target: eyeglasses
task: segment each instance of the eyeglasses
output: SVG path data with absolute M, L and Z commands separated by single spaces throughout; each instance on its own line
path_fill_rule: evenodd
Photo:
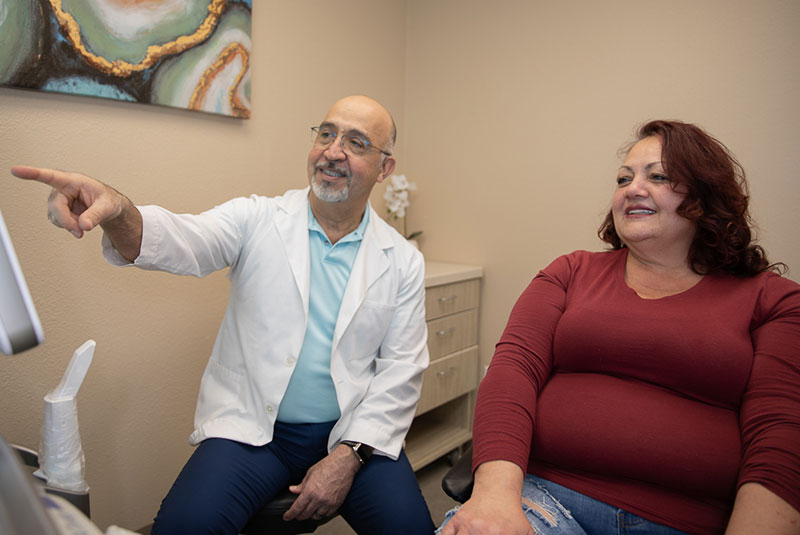
M 369 140 L 361 136 L 346 134 L 339 135 L 336 131 L 329 127 L 311 127 L 315 146 L 322 148 L 326 148 L 330 146 L 338 136 L 340 139 L 340 145 L 343 151 L 350 155 L 361 156 L 367 153 L 371 148 L 387 156 L 391 156 L 391 153 L 385 151 L 372 144 Z

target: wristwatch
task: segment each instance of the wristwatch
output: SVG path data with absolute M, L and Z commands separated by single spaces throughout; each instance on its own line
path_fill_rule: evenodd
M 340 443 L 351 448 L 359 462 L 363 465 L 369 461 L 373 454 L 374 448 L 368 445 L 364 444 L 360 442 L 350 441 L 345 440 Z

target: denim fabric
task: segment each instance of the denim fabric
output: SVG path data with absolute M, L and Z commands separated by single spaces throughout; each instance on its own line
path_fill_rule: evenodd
M 432 535 L 435 527 L 423 495 L 404 450 L 396 462 L 387 457 L 373 455 L 370 461 L 357 472 L 353 485 L 339 512 L 358 535 Z
M 526 475 L 523 486 L 521 505 L 526 517 L 537 535 L 686 535 L 680 531 L 642 518 L 634 514 L 596 500 L 557 484 L 532 475 Z M 441 527 L 436 531 L 436 535 L 440 534 L 442 529 L 457 511 L 457 507 L 447 513 Z
M 225 439 L 214 438 L 203 441 L 189 459 L 162 503 L 151 530 L 151 534 L 238 534 L 253 513 L 282 489 L 301 481 L 308 468 L 327 455 L 327 439 L 335 422 L 316 424 L 288 424 L 277 422 L 273 442 L 263 446 L 253 446 Z M 339 512 L 358 534 L 431 534 L 434 529 L 432 519 L 406 456 L 403 451 L 397 461 L 377 455 L 357 472 L 352 487 Z M 392 499 L 386 498 L 390 488 Z
M 545 485 L 550 492 L 557 498 L 564 507 L 568 509 L 583 528 L 586 535 L 685 535 L 685 533 L 673 528 L 647 520 L 637 515 L 610 505 L 549 481 L 533 476 L 527 476 Z

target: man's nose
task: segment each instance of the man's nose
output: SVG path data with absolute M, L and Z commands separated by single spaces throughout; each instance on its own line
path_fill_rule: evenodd
M 327 159 L 332 160 L 339 160 L 344 159 L 346 155 L 343 149 L 343 141 L 341 137 L 337 137 L 325 150 L 323 154 L 324 154 Z

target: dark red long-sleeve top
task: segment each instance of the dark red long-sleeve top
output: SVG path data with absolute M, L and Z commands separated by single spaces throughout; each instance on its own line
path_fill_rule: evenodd
M 560 257 L 535 277 L 516 303 L 479 391 L 475 417 L 473 468 L 489 460 L 509 460 L 529 472 L 646 518 L 695 534 L 721 533 L 725 529 L 737 489 L 746 482 L 760 483 L 800 511 L 800 285 L 770 272 L 747 278 L 707 274 L 697 285 L 679 294 L 655 300 L 642 299 L 623 281 L 627 249 L 600 253 L 576 252 Z

